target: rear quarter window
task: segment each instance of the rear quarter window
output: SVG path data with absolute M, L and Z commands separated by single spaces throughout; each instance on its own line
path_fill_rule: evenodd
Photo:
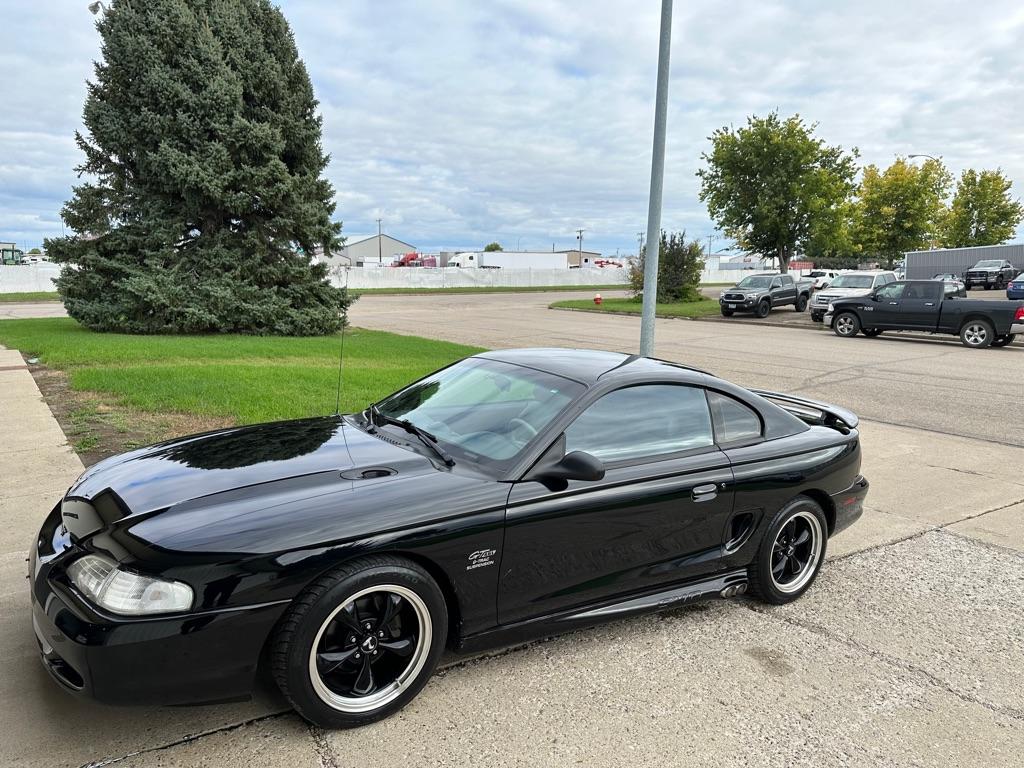
M 759 415 L 752 409 L 733 398 L 717 392 L 709 391 L 708 398 L 714 426 L 716 443 L 722 444 L 762 438 L 763 433 L 763 426 Z

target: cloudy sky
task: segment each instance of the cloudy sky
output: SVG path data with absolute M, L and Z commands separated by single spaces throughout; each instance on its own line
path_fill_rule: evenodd
M 338 215 L 348 235 L 376 231 L 375 218 L 383 217 L 385 231 L 425 249 L 480 246 L 495 238 L 509 248 L 571 248 L 577 227 L 585 228 L 585 245 L 607 252 L 635 250 L 637 233 L 646 228 L 659 6 L 657 0 L 562 2 L 543 0 L 430 1 L 281 0 L 322 105 L 325 146 L 333 157 L 327 173 L 337 190 Z M 713 232 L 694 177 L 712 130 L 775 109 L 819 122 L 819 134 L 833 144 L 859 147 L 864 162 L 887 164 L 898 154 L 939 154 L 957 175 L 964 167 L 1001 168 L 1014 180 L 1016 194 L 1024 197 L 1024 9 L 1019 0 L 864 2 L 690 0 L 675 7 L 663 226 L 706 237 Z M 85 0 L 0 0 L 0 71 L 0 237 L 28 248 L 61 231 L 59 209 L 68 195 L 80 154 L 72 141 L 99 41 Z

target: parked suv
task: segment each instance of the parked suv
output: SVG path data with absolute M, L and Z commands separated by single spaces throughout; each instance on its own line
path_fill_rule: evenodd
M 833 279 L 841 273 L 839 271 L 827 270 L 816 270 L 809 271 L 804 277 L 813 280 L 813 286 L 814 290 L 820 290 L 829 287 Z
M 720 297 L 721 315 L 728 317 L 737 312 L 751 312 L 760 318 L 766 317 L 773 308 L 792 304 L 797 312 L 803 312 L 807 307 L 812 287 L 812 280 L 796 280 L 789 274 L 762 273 L 746 276 L 733 287 L 723 291 Z
M 964 273 L 964 282 L 969 291 L 974 285 L 982 285 L 987 290 L 994 288 L 1001 289 L 1016 277 L 1019 271 L 1007 260 L 981 260 Z
M 810 305 L 811 319 L 816 322 L 822 322 L 831 301 L 842 298 L 870 295 L 877 288 L 897 280 L 896 274 L 892 271 L 871 270 L 873 271 L 855 271 L 845 272 L 837 276 L 827 289 L 815 293 Z

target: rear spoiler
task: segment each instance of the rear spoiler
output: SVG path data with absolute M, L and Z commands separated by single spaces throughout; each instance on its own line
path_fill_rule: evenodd
M 859 420 L 855 414 L 841 407 L 802 397 L 763 390 L 752 389 L 751 392 L 776 404 L 805 421 L 830 427 L 845 433 L 857 428 Z

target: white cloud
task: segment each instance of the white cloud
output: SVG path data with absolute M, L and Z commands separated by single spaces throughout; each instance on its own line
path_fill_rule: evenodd
M 325 146 L 333 158 L 327 173 L 338 190 L 338 214 L 349 232 L 375 231 L 379 215 L 390 233 L 425 248 L 499 240 L 532 248 L 572 245 L 576 227 L 587 228 L 587 244 L 607 251 L 635 248 L 636 232 L 645 229 L 659 3 L 523 1 L 486 2 L 347 2 L 284 0 L 283 5 L 323 106 Z M 714 2 L 676 4 L 663 226 L 706 236 L 711 230 L 694 175 L 713 129 L 776 108 L 820 123 L 819 133 L 830 142 L 860 147 L 863 161 L 887 164 L 899 153 L 941 154 L 955 174 L 965 167 L 1000 167 L 1016 181 L 1018 195 L 1024 195 L 1024 22 L 1017 2 L 943 3 Z M 19 44 L 0 53 L 5 78 L 0 86 L 0 237 L 32 244 L 59 230 L 59 207 L 67 196 L 80 157 L 72 141 L 98 41 L 84 3 L 27 4 L 0 0 L 0 23 Z

